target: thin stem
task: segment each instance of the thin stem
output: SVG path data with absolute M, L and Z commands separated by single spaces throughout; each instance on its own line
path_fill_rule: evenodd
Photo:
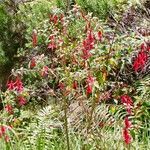
M 68 98 L 64 97 L 64 111 L 65 117 L 64 115 L 65 119 L 65 123 L 64 123 L 66 135 L 67 145 L 67 150 L 70 150 L 69 138 L 68 127 L 67 113 L 67 99 Z
M 96 100 L 94 99 L 93 98 L 92 105 L 92 106 L 89 119 L 88 121 L 88 125 L 87 129 L 88 133 L 91 126 L 92 121 L 93 113 L 95 109 L 96 104 Z

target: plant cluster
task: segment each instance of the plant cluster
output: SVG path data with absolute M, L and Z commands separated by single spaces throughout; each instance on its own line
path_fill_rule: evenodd
M 0 117 L 1 123 L 0 139 L 2 143 L 2 148 L 13 147 L 16 149 L 21 146 L 25 149 L 105 149 L 114 149 L 136 149 L 138 144 L 138 149 L 146 149 L 150 146 L 149 135 L 149 102 L 150 80 L 149 75 L 150 51 L 150 46 L 147 37 L 142 37 L 136 33 L 121 34 L 111 28 L 96 17 L 93 17 L 91 13 L 86 14 L 79 6 L 75 5 L 67 14 L 55 7 L 48 13 L 47 9 L 41 18 L 30 21 L 28 19 L 38 15 L 34 12 L 26 12 L 30 14 L 29 18 L 23 17 L 19 11 L 18 16 L 24 18 L 24 22 L 29 27 L 26 32 L 26 40 L 28 41 L 25 48 L 18 50 L 17 56 L 25 59 L 21 63 L 15 66 L 10 75 L 7 82 L 7 90 L 0 93 L 3 106 Z M 19 8 L 28 10 L 28 5 Z M 6 130 L 11 133 L 6 135 Z

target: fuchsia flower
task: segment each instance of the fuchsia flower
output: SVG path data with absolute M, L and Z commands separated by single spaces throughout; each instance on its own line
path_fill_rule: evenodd
M 57 47 L 55 40 L 55 37 L 52 35 L 49 37 L 50 41 L 47 48 L 51 50 L 55 50 Z
M 125 117 L 124 121 L 125 127 L 126 128 L 128 129 L 131 128 L 131 123 L 128 118 L 129 117 Z
M 150 46 L 145 44 L 146 43 L 142 43 L 140 47 L 141 49 L 133 63 L 133 68 L 135 72 L 142 70 L 145 66 L 145 65 L 148 60 L 148 53 L 150 50 Z
M 49 70 L 48 66 L 44 66 L 42 69 L 41 74 L 42 77 L 45 77 L 49 74 Z
M 141 51 L 145 51 L 149 52 L 150 50 L 150 46 L 147 44 L 146 43 L 142 43 L 141 46 Z
M 61 14 L 60 17 L 60 21 L 63 26 L 64 24 L 64 14 Z
M 6 134 L 4 138 L 6 142 L 9 142 L 10 140 L 9 136 L 7 135 Z
M 132 136 L 130 134 L 129 130 L 131 127 L 131 123 L 128 118 L 127 116 L 124 120 L 124 124 L 125 126 L 123 130 L 123 137 L 124 141 L 126 144 L 130 144 L 131 142 Z
M 132 125 L 127 116 L 126 116 L 124 120 L 124 124 L 125 126 L 123 130 L 123 137 L 124 141 L 126 144 L 130 144 L 131 142 L 132 136 L 130 134 L 129 129 L 131 128 L 131 124 Z M 128 115 L 132 114 L 131 113 L 131 105 L 133 105 L 133 102 L 131 98 L 127 95 L 123 95 L 122 97 L 121 95 L 121 100 L 122 102 L 126 107 Z
M 10 127 L 5 126 L 1 125 L 0 128 L 0 138 L 4 137 L 5 141 L 8 142 L 10 141 L 10 139 L 6 133 L 9 128 L 10 130 Z
M 4 126 L 0 126 L 0 132 L 2 135 L 6 133 L 7 128 Z
M 54 23 L 56 25 L 58 22 L 58 16 L 56 15 L 50 15 L 50 21 Z
M 86 81 L 87 85 L 86 92 L 87 95 L 92 94 L 93 87 L 94 81 L 94 77 L 89 75 Z
M 58 86 L 60 90 L 63 90 L 65 88 L 65 84 L 63 82 L 59 82 Z
M 23 84 L 21 80 L 19 79 L 21 78 L 17 78 L 16 82 L 15 83 L 15 88 L 18 92 L 22 92 L 23 90 Z
M 87 95 L 92 94 L 92 85 L 88 84 L 86 89 L 86 93 Z
M 30 64 L 30 68 L 32 69 L 36 66 L 36 62 L 34 58 L 32 58 Z
M 93 43 L 89 43 L 89 42 L 86 38 L 83 42 L 83 46 L 84 50 L 85 50 L 89 51 L 93 49 L 94 47 Z
M 126 112 L 129 114 L 131 114 L 132 110 L 131 112 L 132 109 L 132 106 L 130 105 L 126 105 Z
M 12 81 L 8 81 L 7 86 L 8 90 L 14 90 L 15 88 L 15 83 L 11 80 Z
M 87 33 L 87 38 L 83 41 L 83 45 L 82 54 L 83 52 L 82 58 L 86 60 L 91 57 L 90 49 L 91 51 L 94 47 L 94 41 L 95 43 L 94 33 L 93 35 L 92 30 L 89 30 Z
M 84 49 L 83 48 L 82 53 L 83 53 L 82 58 L 86 60 L 92 56 L 92 55 L 88 50 Z
M 15 82 L 11 80 L 11 81 L 7 83 L 8 90 L 16 90 L 18 92 L 22 92 L 23 90 L 23 84 L 19 77 L 18 76 Z
M 73 83 L 73 89 L 77 89 L 78 85 L 78 82 L 75 80 Z
M 125 105 L 133 105 L 133 101 L 132 101 L 131 97 L 130 97 L 127 95 L 122 95 L 121 98 L 121 102 Z
M 27 101 L 23 96 L 18 96 L 18 98 L 17 98 L 19 106 L 23 106 L 24 105 L 28 102 Z
M 5 109 L 9 114 L 13 114 L 13 109 L 12 105 L 8 104 L 6 106 L 5 104 Z
M 131 98 L 127 95 L 122 95 L 121 98 L 121 102 L 125 105 L 126 109 L 126 111 L 129 113 L 127 114 L 131 114 L 131 109 L 133 105 L 133 102 Z
M 89 43 L 94 45 L 94 41 L 95 41 L 94 35 L 91 29 L 90 29 L 87 34 L 87 40 Z
M 143 49 L 145 52 L 146 48 L 146 47 L 145 43 L 142 43 L 140 47 L 142 51 Z
M 128 129 L 126 128 L 124 128 L 123 131 L 123 137 L 124 141 L 126 144 L 130 144 L 132 139 L 132 138 L 130 134 Z
M 100 31 L 97 32 L 97 37 L 98 41 L 102 41 L 102 32 Z
M 36 48 L 38 39 L 37 35 L 37 31 L 35 30 L 33 30 L 32 37 L 32 44 L 34 48 L 35 46 Z
M 146 52 L 144 51 L 140 51 L 138 54 L 138 55 L 133 64 L 133 68 L 135 72 L 136 70 L 136 72 L 144 68 L 145 65 L 148 59 L 148 56 Z
M 93 86 L 94 81 L 94 77 L 90 75 L 89 75 L 86 81 L 87 81 L 88 84 L 92 84 Z
M 83 42 L 83 48 L 89 51 L 93 49 L 94 48 L 94 44 L 95 40 L 94 35 L 92 32 L 92 30 L 89 30 L 87 33 L 87 37 L 86 38 Z

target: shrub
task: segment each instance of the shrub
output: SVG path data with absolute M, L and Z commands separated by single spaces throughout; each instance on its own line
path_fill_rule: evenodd
M 111 144 L 111 149 L 129 149 L 142 148 L 146 149 L 150 146 L 149 141 L 144 139 L 148 137 L 149 109 L 147 100 L 149 97 L 149 85 L 145 83 L 149 82 L 149 77 L 145 72 L 149 71 L 148 65 L 149 59 L 149 45 L 146 38 L 142 39 L 140 36 L 133 32 L 126 34 L 115 32 L 105 23 L 90 14 L 85 15 L 80 7 L 76 6 L 65 15 L 61 10 L 55 9 L 47 15 L 47 11 L 38 19 L 33 20 L 33 23 L 30 27 L 29 19 L 26 18 L 27 25 L 29 26 L 26 36 L 27 41 L 26 46 L 22 51 L 18 51 L 18 55 L 26 59 L 21 62 L 19 66 L 15 66 L 7 83 L 7 90 L 1 93 L 1 99 L 3 103 L 3 110 L 1 111 L 2 125 L 6 124 L 11 126 L 16 131 L 9 135 L 12 142 L 13 146 L 16 142 L 19 146 L 37 149 L 109 149 Z M 30 19 L 38 13 L 31 13 Z M 14 133 L 19 137 L 13 137 Z M 3 143 L 6 140 L 2 138 Z M 142 123 L 145 124 L 143 129 Z M 4 133 L 2 137 L 6 137 Z

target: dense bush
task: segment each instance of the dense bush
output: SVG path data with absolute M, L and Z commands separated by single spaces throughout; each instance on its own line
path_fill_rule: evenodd
M 98 18 L 94 17 L 90 13 L 86 14 L 80 7 L 76 6 L 65 15 L 59 8 L 50 8 L 51 3 L 47 2 L 39 3 L 36 1 L 19 6 L 18 17 L 27 27 L 25 36 L 27 41 L 24 48 L 17 50 L 17 56 L 24 58 L 12 71 L 7 83 L 7 90 L 0 93 L 1 99 L 3 106 L 0 117 L 1 121 L 0 143 L 1 149 L 56 149 L 78 149 L 145 149 L 149 149 L 150 145 L 149 140 L 149 106 L 150 92 L 149 81 L 149 54 L 150 50 L 148 36 L 143 37 L 135 32 L 121 33 L 112 29 L 105 23 Z

